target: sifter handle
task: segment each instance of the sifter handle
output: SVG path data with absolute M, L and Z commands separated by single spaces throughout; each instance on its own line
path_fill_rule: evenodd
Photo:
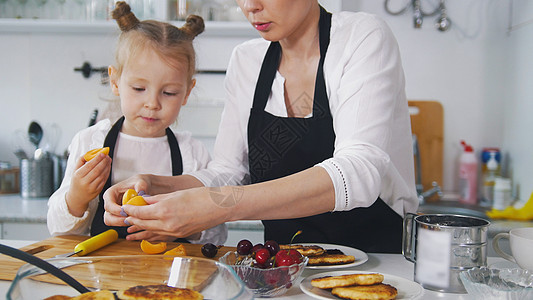
M 75 246 L 74 251 L 78 256 L 82 256 L 86 255 L 107 245 L 117 240 L 118 238 L 118 233 L 114 229 L 110 229 L 106 231 L 88 239 L 80 243 Z

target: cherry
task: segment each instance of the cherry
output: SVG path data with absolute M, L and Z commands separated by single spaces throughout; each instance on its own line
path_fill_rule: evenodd
M 271 256 L 275 256 L 280 249 L 280 248 L 279 244 L 275 241 L 271 240 L 267 240 L 269 241 L 266 241 L 264 247 L 269 250 Z
M 258 264 L 263 265 L 265 265 L 270 257 L 270 253 L 268 249 L 264 248 L 262 248 L 256 252 L 255 258 Z
M 293 249 L 292 249 L 285 251 L 286 250 L 279 251 L 276 255 L 276 266 L 289 266 L 294 264 L 298 264 L 301 262 L 302 256 L 299 252 Z
M 206 244 L 202 246 L 201 251 L 204 256 L 210 258 L 215 257 L 218 251 L 218 247 L 211 243 L 206 243 Z
M 251 248 L 251 253 L 253 256 L 256 252 L 257 254 L 257 251 L 264 248 L 263 244 L 259 243 L 255 245 L 254 245 L 252 249 Z
M 243 255 L 248 255 L 253 247 L 252 243 L 248 240 L 245 239 L 240 241 L 239 242 L 237 245 L 237 250 L 238 254 Z

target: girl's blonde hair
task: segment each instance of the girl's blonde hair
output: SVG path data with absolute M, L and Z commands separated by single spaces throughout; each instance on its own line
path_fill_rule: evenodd
M 183 66 L 187 67 L 188 82 L 190 83 L 196 67 L 196 57 L 192 42 L 195 37 L 204 31 L 205 26 L 202 18 L 195 15 L 190 15 L 183 26 L 178 28 L 168 23 L 152 20 L 148 20 L 140 21 L 131 10 L 130 6 L 123 1 L 118 1 L 112 13 L 112 18 L 116 20 L 118 25 L 122 32 L 119 38 L 116 51 L 117 74 L 120 78 L 124 65 L 133 57 L 138 53 L 146 50 L 151 51 L 155 51 L 162 59 L 167 61 L 171 66 L 178 68 Z

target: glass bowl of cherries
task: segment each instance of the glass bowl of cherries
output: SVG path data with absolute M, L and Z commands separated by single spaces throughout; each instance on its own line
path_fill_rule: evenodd
M 237 251 L 231 251 L 226 253 L 219 261 L 232 267 L 236 273 L 250 290 L 258 297 L 275 297 L 284 294 L 300 276 L 308 262 L 308 258 L 302 255 L 297 251 L 293 249 L 289 250 L 281 250 L 277 242 L 270 240 L 262 244 L 253 245 L 249 240 L 241 240 L 237 246 Z

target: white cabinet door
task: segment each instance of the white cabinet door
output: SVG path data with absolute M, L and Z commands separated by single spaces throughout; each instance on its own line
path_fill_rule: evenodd
M 15 240 L 43 240 L 51 236 L 48 231 L 46 223 L 9 223 L 7 222 L 2 224 L 2 239 Z

